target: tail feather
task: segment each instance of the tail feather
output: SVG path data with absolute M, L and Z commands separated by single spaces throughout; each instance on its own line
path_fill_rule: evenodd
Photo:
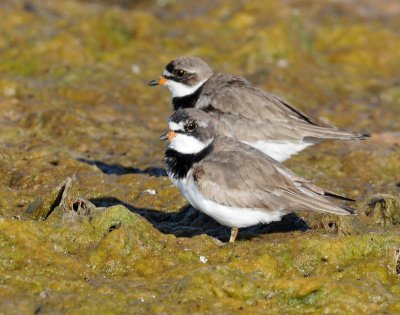
M 354 202 L 355 200 L 351 198 L 349 198 L 345 196 L 334 193 L 330 191 L 324 190 L 324 196 L 326 196 L 341 200 L 346 201 Z
M 326 140 L 330 139 L 335 140 L 333 139 L 342 140 L 363 140 L 371 136 L 365 133 L 357 133 L 357 134 L 335 128 L 329 128 L 320 126 L 310 125 L 305 125 L 305 124 L 299 128 L 307 133 L 306 138 L 314 140 L 326 139 Z
M 324 188 L 319 187 L 311 183 L 307 182 L 303 182 L 301 191 L 309 195 L 313 193 L 315 193 L 321 196 L 325 196 L 340 200 L 354 202 L 355 200 L 328 190 Z
M 340 206 L 341 208 L 345 210 L 351 214 L 357 214 L 357 210 L 353 208 L 346 206 Z
M 344 206 L 338 206 L 321 196 L 317 194 L 313 194 L 314 196 L 309 195 L 297 194 L 286 190 L 286 196 L 289 200 L 293 201 L 293 204 L 299 204 L 303 206 L 303 209 L 297 209 L 298 210 L 310 210 L 318 212 L 324 212 L 331 213 L 339 215 L 346 215 L 354 213 L 354 209 Z

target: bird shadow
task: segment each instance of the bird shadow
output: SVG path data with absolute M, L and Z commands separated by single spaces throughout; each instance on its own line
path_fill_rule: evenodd
M 229 240 L 230 236 L 230 228 L 225 226 L 221 225 L 210 217 L 197 210 L 189 205 L 184 206 L 177 212 L 165 212 L 144 208 L 138 208 L 133 206 L 114 197 L 102 197 L 90 199 L 93 204 L 98 207 L 108 207 L 116 205 L 123 205 L 132 212 L 140 215 L 150 222 L 156 228 L 161 232 L 165 234 L 172 234 L 178 237 L 191 237 L 202 234 L 206 234 L 225 242 Z M 304 220 L 295 213 L 291 213 L 282 217 L 281 221 L 276 222 L 272 222 L 268 224 L 260 224 L 245 228 L 241 228 L 239 231 L 238 239 L 250 239 L 259 235 L 272 233 L 298 231 L 305 231 L 311 229 Z
M 77 160 L 84 163 L 95 166 L 103 172 L 103 173 L 111 175 L 112 174 L 118 175 L 133 174 L 147 174 L 154 177 L 160 177 L 167 176 L 166 170 L 164 168 L 156 167 L 150 167 L 143 169 L 132 167 L 125 167 L 118 164 L 108 164 L 104 162 L 97 160 L 92 160 L 84 158 L 78 158 Z

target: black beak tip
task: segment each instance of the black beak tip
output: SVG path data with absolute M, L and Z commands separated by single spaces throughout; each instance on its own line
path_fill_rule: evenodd
M 147 84 L 150 86 L 154 86 L 158 85 L 158 81 L 156 80 L 152 80 Z
M 161 136 L 160 136 L 159 140 L 162 141 L 164 141 L 168 139 L 168 132 L 165 133 Z

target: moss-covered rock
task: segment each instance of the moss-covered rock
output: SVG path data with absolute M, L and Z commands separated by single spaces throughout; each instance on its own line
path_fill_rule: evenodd
M 0 4 L 0 313 L 147 314 L 243 314 L 287 313 L 400 314 L 400 199 L 399 195 L 400 171 L 400 98 L 398 76 L 400 65 L 399 5 L 395 0 L 354 2 L 282 1 L 254 1 L 238 2 L 214 1 L 78 1 L 6 0 Z M 368 140 L 356 142 L 325 142 L 309 148 L 285 163 L 294 171 L 319 185 L 356 199 L 357 216 L 340 217 L 303 212 L 286 216 L 280 222 L 241 229 L 236 244 L 226 244 L 230 230 L 190 207 L 165 175 L 162 161 L 164 146 L 157 140 L 167 127 L 166 122 L 171 110 L 169 92 L 148 87 L 146 82 L 158 76 L 167 62 L 180 55 L 195 55 L 205 58 L 217 70 L 243 75 L 256 84 L 286 98 L 296 106 L 325 123 L 373 135 Z

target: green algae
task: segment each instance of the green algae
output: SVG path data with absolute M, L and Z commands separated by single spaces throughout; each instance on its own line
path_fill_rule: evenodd
M 284 307 L 292 311 L 299 308 L 312 312 L 333 302 L 337 310 L 359 312 L 370 310 L 383 311 L 389 307 L 394 308 L 399 306 L 400 300 L 395 294 L 398 284 L 395 255 L 400 240 L 398 233 L 340 237 L 334 235 L 322 237 L 316 233 L 299 233 L 279 234 L 253 241 L 251 248 L 237 244 L 223 246 L 203 237 L 181 240 L 159 233 L 141 216 L 133 214 L 121 205 L 92 213 L 92 219 L 86 217 L 81 221 L 69 216 L 36 225 L 33 221 L 1 220 L 2 256 L 1 262 L 2 292 L 10 287 L 29 289 L 30 295 L 26 297 L 33 308 L 38 302 L 44 312 L 58 312 L 65 306 L 72 312 L 83 312 L 90 309 L 104 312 L 114 307 L 116 311 L 186 312 L 194 306 L 199 312 L 246 309 L 257 313 L 270 308 L 277 310 Z M 69 302 L 67 292 L 75 292 L 75 298 L 83 304 Z M 67 297 L 65 305 L 59 305 L 57 297 Z M 208 259 L 205 264 L 199 260 L 200 253 Z M 7 297 L 9 293 L 2 299 L 2 305 L 8 306 Z M 186 246 L 186 255 L 181 255 L 182 246 Z M 103 301 L 106 296 L 119 298 Z M 41 262 L 46 262 L 46 269 L 42 268 Z M 34 254 L 29 248 L 36 248 Z
M 360 4 L 341 2 L 280 1 L 231 3 L 220 1 L 185 2 L 83 1 L 44 2 L 35 1 L 3 1 L 0 5 L 0 253 L 0 313 L 141 314 L 322 313 L 395 314 L 400 312 L 399 251 L 400 198 L 398 188 L 400 180 L 400 144 L 399 139 L 400 103 L 398 78 L 400 42 L 399 6 L 395 1 L 381 2 L 370 0 Z M 281 223 L 241 230 L 236 244 L 223 244 L 229 235 L 228 230 L 190 208 L 162 171 L 163 145 L 158 142 L 171 109 L 168 91 L 147 88 L 147 82 L 160 74 L 164 65 L 176 56 L 188 54 L 204 57 L 218 70 L 244 75 L 257 84 L 285 97 L 307 113 L 343 128 L 372 133 L 371 139 L 360 142 L 332 142 L 315 145 L 286 163 L 297 173 L 322 186 L 357 199 L 358 216 L 342 217 L 304 213 L 286 219 Z

